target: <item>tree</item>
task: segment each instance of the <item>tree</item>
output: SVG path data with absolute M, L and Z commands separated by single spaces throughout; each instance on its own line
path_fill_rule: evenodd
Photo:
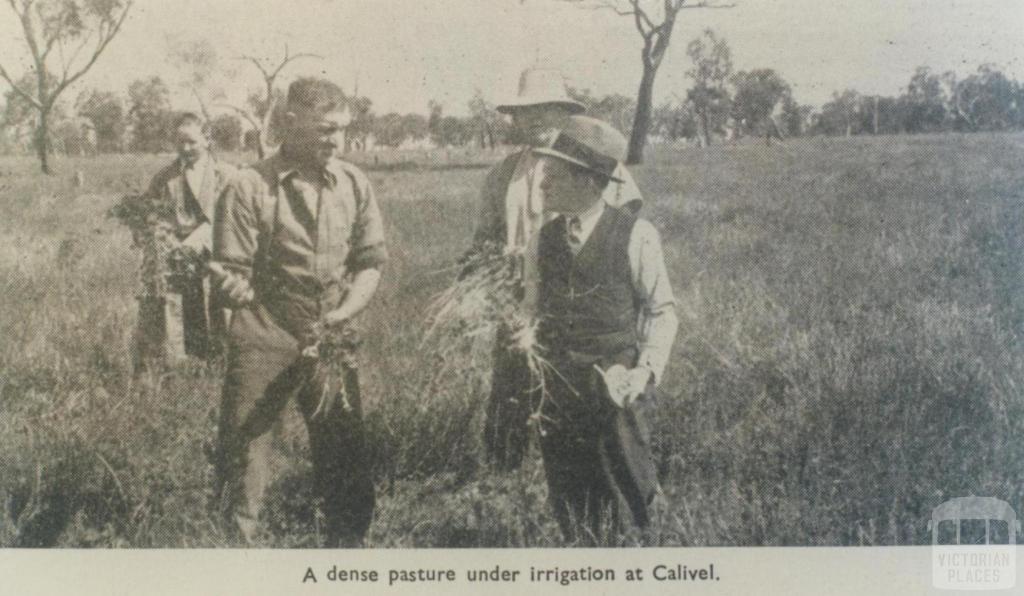
M 984 130 L 990 131 L 1007 129 L 1020 120 L 1019 111 L 1023 108 L 1017 102 L 1019 92 L 1016 83 L 1009 79 L 992 64 L 982 64 L 976 73 L 956 83 L 950 102 L 958 120 L 958 127 L 973 131 Z
M 219 57 L 215 46 L 205 38 L 170 41 L 169 58 L 181 73 L 181 86 L 189 90 L 198 103 L 200 111 L 207 121 L 213 121 L 209 108 L 213 101 L 224 97 L 224 90 L 218 86 L 222 74 Z
M 856 112 L 857 122 L 853 128 L 863 133 L 880 134 L 898 134 L 909 130 L 906 123 L 907 113 L 905 97 L 898 98 L 875 95 L 873 96 L 859 96 Z M 942 126 L 941 121 L 935 126 Z
M 375 119 L 373 133 L 379 145 L 390 147 L 398 147 L 405 141 L 406 136 L 402 128 L 402 115 L 392 112 L 383 115 Z
M 628 133 L 636 112 L 636 103 L 634 99 L 620 94 L 611 94 L 600 97 L 594 96 L 588 88 L 581 90 L 569 87 L 568 92 L 569 96 L 585 106 L 587 114 L 610 123 L 619 130 Z
M 801 105 L 791 96 L 783 98 L 781 116 L 781 126 L 784 132 L 787 136 L 794 137 L 803 135 L 809 127 L 810 118 L 812 113 L 812 107 Z
M 789 84 L 773 69 L 756 69 L 749 72 L 742 71 L 733 76 L 731 80 L 735 89 L 732 101 L 732 116 L 748 134 L 758 134 L 767 124 L 778 106 L 782 105 L 792 94 Z
M 694 86 L 688 91 L 687 98 L 692 105 L 698 122 L 699 135 L 704 146 L 710 146 L 712 139 L 711 132 L 721 132 L 729 115 L 731 99 L 726 84 L 732 73 L 731 51 L 724 39 L 719 39 L 712 30 L 706 29 L 700 37 L 693 40 L 687 45 L 687 53 L 694 66 L 686 73 L 694 82 Z
M 425 138 L 429 135 L 429 131 L 427 118 L 415 113 L 411 113 L 403 116 L 400 126 L 406 138 L 415 141 L 419 141 Z
M 362 150 L 366 150 L 366 142 L 374 127 L 375 115 L 372 110 L 372 100 L 363 96 L 353 96 L 347 98 L 347 106 L 351 115 L 351 121 L 346 131 L 345 145 L 347 152 L 355 148 Z
M 65 119 L 52 122 L 52 139 L 54 148 L 65 155 L 74 155 L 79 156 L 91 154 L 95 151 L 95 136 L 90 123 L 84 119 Z
M 275 63 L 253 56 L 245 55 L 238 58 L 254 65 L 261 75 L 263 80 L 263 87 L 261 91 L 250 95 L 248 102 L 252 110 L 228 104 L 220 105 L 231 109 L 247 120 L 253 129 L 252 142 L 256 149 L 258 158 L 263 160 L 270 148 L 269 133 L 275 113 L 275 109 L 283 95 L 276 87 L 277 81 L 283 70 L 291 63 L 299 59 L 310 58 L 323 59 L 319 55 L 308 53 L 291 54 L 286 45 L 283 58 L 279 62 Z
M 428 103 L 429 109 L 428 128 L 431 139 L 438 147 L 457 146 L 464 146 L 473 136 L 473 127 L 471 122 L 462 120 L 456 117 L 443 115 L 443 106 L 439 103 L 432 100 Z
M 436 140 L 440 146 L 451 146 L 462 147 L 468 144 L 473 137 L 474 133 L 471 123 L 467 120 L 452 116 L 443 116 L 439 122 Z
M 42 172 L 47 174 L 51 172 L 48 159 L 51 152 L 49 128 L 53 109 L 62 93 L 85 74 L 95 63 L 121 29 L 134 0 L 7 0 L 19 21 L 32 65 L 29 72 L 34 74 L 34 86 L 23 86 L 16 83 L 7 69 L 0 63 L 0 75 L 37 113 L 35 133 L 37 154 Z
M 28 101 L 12 87 L 5 94 L 5 102 L 3 114 L 3 125 L 12 132 L 14 139 L 18 144 L 22 144 L 37 152 L 40 138 L 38 132 L 38 122 L 39 112 L 33 104 Z M 50 123 L 66 119 L 64 101 L 58 101 L 51 109 L 48 119 Z M 33 73 L 25 73 L 18 82 L 20 87 L 28 88 L 34 83 L 35 77 Z M 53 139 L 52 126 L 48 126 L 46 132 L 47 143 L 52 143 Z M 51 75 L 51 83 L 55 80 Z
M 123 148 L 123 142 L 127 128 L 124 107 L 120 98 L 114 93 L 93 90 L 82 92 L 76 100 L 76 111 L 79 116 L 89 121 L 96 136 L 96 150 L 100 152 L 120 152 Z
M 673 142 L 682 139 L 688 140 L 697 136 L 697 122 L 690 103 L 683 100 L 676 105 L 668 101 L 657 108 L 653 111 L 651 134 Z
M 831 101 L 823 105 L 816 126 L 816 131 L 824 134 L 850 136 L 861 132 L 860 106 L 862 102 L 861 97 L 855 90 L 847 89 L 841 93 L 835 92 Z
M 247 97 L 246 104 L 250 114 L 257 118 L 242 116 L 250 125 L 247 135 L 250 140 L 246 144 L 246 148 L 259 152 L 258 144 L 262 143 L 263 147 L 271 147 L 281 144 L 280 132 L 284 123 L 284 116 L 287 111 L 286 102 L 286 92 L 282 89 L 275 87 L 271 103 L 272 107 L 268 118 L 264 113 L 267 103 L 264 90 L 252 90 Z M 262 129 L 256 126 L 256 122 L 261 122 L 265 118 L 268 123 L 267 128 Z M 242 115 L 238 110 L 233 108 L 234 113 Z
M 420 140 L 429 135 L 427 119 L 418 114 L 408 114 L 402 115 L 392 112 L 376 118 L 373 125 L 373 132 L 378 144 L 389 147 L 399 147 L 407 140 Z
M 239 150 L 242 145 L 243 127 L 241 121 L 234 114 L 222 114 L 210 120 L 210 136 L 215 148 L 221 151 L 231 152 Z
M 494 149 L 497 143 L 506 136 L 507 130 L 506 122 L 496 110 L 494 105 L 486 100 L 478 88 L 468 104 L 470 114 L 471 124 L 474 129 L 479 140 L 480 149 L 487 148 Z
M 946 99 L 942 79 L 937 75 L 932 73 L 928 67 L 918 67 L 908 85 L 906 93 L 901 97 L 904 132 L 914 133 L 942 131 L 947 120 Z
M 609 9 L 621 16 L 632 17 L 636 29 L 643 41 L 641 52 L 642 73 L 636 100 L 636 109 L 629 141 L 626 164 L 637 164 L 642 162 L 644 146 L 651 126 L 652 118 L 654 84 L 658 70 L 670 45 L 673 32 L 680 12 L 685 9 L 704 8 L 728 8 L 732 6 L 703 1 L 688 4 L 686 0 L 561 0 L 578 4 L 590 9 Z
M 155 153 L 170 149 L 170 129 L 174 115 L 171 110 L 168 87 L 159 76 L 155 76 L 148 79 L 137 80 L 130 85 L 128 90 L 132 128 L 131 135 L 131 148 L 135 151 Z

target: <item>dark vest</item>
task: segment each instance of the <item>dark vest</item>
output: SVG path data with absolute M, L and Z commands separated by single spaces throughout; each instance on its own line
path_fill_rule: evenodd
M 591 234 L 577 255 L 573 255 L 567 243 L 565 217 L 559 217 L 545 225 L 540 232 L 539 247 L 540 290 L 539 297 L 539 312 L 541 319 L 538 339 L 550 354 L 557 356 L 572 352 L 581 356 L 599 359 L 636 347 L 638 307 L 634 291 L 628 253 L 629 242 L 636 216 L 624 210 L 606 207 Z

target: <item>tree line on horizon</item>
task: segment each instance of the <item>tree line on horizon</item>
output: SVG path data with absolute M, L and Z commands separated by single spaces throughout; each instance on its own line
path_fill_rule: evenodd
M 925 66 L 918 67 L 899 96 L 867 95 L 850 88 L 833 93 L 832 99 L 817 109 L 798 102 L 789 83 L 772 67 L 735 71 L 729 44 L 709 29 L 688 44 L 690 88 L 651 109 L 648 142 L 685 142 L 705 146 L 742 137 L 774 134 L 778 136 L 892 134 L 1024 130 L 1024 84 L 1009 77 L 994 65 L 984 64 L 968 77 L 958 78 L 953 72 L 938 73 Z M 133 81 L 123 94 L 93 89 L 82 90 L 73 102 L 56 102 L 48 115 L 48 141 L 54 150 L 69 155 L 130 152 L 151 153 L 171 151 L 170 126 L 180 111 L 173 108 L 171 85 L 158 75 Z M 511 127 L 479 90 L 470 99 L 466 116 L 446 115 L 444 105 L 431 100 L 425 114 L 374 113 L 372 98 L 359 95 L 357 90 L 347 100 L 353 118 L 348 133 L 349 151 L 379 148 L 475 147 L 491 149 L 518 142 Z M 276 144 L 285 91 L 270 79 L 265 90 L 252 90 L 244 107 L 199 103 L 210 120 L 212 140 L 219 151 L 259 150 Z M 37 152 L 38 111 L 12 88 L 5 93 L 0 120 L 0 154 Z M 606 120 L 628 135 L 636 117 L 636 99 L 620 94 L 597 95 L 588 89 L 569 88 L 570 95 L 588 107 L 588 114 Z M 26 72 L 21 83 L 32 84 L 36 74 Z M 262 132 L 260 122 L 270 129 Z

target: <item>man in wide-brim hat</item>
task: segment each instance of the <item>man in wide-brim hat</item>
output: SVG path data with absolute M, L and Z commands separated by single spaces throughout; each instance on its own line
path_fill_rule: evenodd
M 540 229 L 538 247 L 539 290 L 537 335 L 541 353 L 557 374 L 547 375 L 543 388 L 540 441 L 551 504 L 567 541 L 610 543 L 618 539 L 623 502 L 636 525 L 644 529 L 650 522 L 649 509 L 658 491 L 646 418 L 654 405 L 654 387 L 661 379 L 677 331 L 675 302 L 664 262 L 659 235 L 651 224 L 628 209 L 609 206 L 602 196 L 609 185 L 621 180 L 616 172 L 628 146 L 622 134 L 603 121 L 573 115 L 550 145 L 532 151 L 541 158 L 541 190 L 547 211 L 557 215 Z
M 525 144 L 502 161 L 489 172 L 482 188 L 480 215 L 474 238 L 474 251 L 489 245 L 501 245 L 517 260 L 516 267 L 522 286 L 522 310 L 528 319 L 536 310 L 538 277 L 537 266 L 537 235 L 545 220 L 543 201 L 539 189 L 538 158 L 531 150 L 551 143 L 572 115 L 583 113 L 585 106 L 569 96 L 562 73 L 554 69 L 532 68 L 522 72 L 517 95 L 497 106 L 497 111 L 510 116 L 515 133 Z M 500 330 L 494 350 L 491 390 L 486 416 L 484 441 L 487 458 L 501 469 L 510 470 L 518 468 L 522 461 L 528 444 L 527 421 L 531 412 L 530 389 L 534 383 L 524 355 L 511 347 L 513 343 L 510 330 Z M 628 205 L 635 211 L 642 201 L 639 191 L 626 169 L 619 164 L 616 169 L 616 182 L 605 189 L 604 198 L 612 206 Z

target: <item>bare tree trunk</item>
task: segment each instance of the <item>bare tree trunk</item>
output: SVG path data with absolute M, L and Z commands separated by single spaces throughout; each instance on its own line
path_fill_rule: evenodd
M 258 136 L 257 153 L 260 160 L 264 159 L 266 154 L 269 153 L 270 133 L 270 128 L 273 116 L 273 112 L 276 106 L 276 99 L 274 93 L 274 86 L 277 74 L 288 62 L 288 53 L 286 48 L 286 57 L 277 71 L 270 75 L 265 75 L 266 109 L 261 118 Z M 346 151 L 347 149 L 348 138 L 346 134 Z
M 36 132 L 36 146 L 37 154 L 40 160 L 41 172 L 48 175 L 52 173 L 49 163 L 49 154 L 50 150 L 49 139 L 49 117 L 48 110 L 44 109 L 40 111 L 40 115 Z
M 265 159 L 266 151 L 263 136 L 264 138 L 264 131 L 256 129 L 255 134 L 255 146 L 257 154 L 257 159 L 261 160 Z
M 879 97 L 875 95 L 873 106 L 873 134 L 878 136 L 879 126 Z
M 208 124 L 212 122 L 212 117 L 210 113 L 206 102 L 193 84 L 189 86 L 200 107 L 201 113 L 204 119 Z
M 629 142 L 626 164 L 633 165 L 642 163 L 643 157 L 643 151 L 651 124 L 652 98 L 657 67 L 645 62 L 637 98 L 637 107 Z
M 699 137 L 701 138 L 703 147 L 711 147 L 712 141 L 709 129 L 709 118 L 707 114 L 706 108 L 698 111 L 699 120 L 700 122 L 700 129 L 698 133 Z

